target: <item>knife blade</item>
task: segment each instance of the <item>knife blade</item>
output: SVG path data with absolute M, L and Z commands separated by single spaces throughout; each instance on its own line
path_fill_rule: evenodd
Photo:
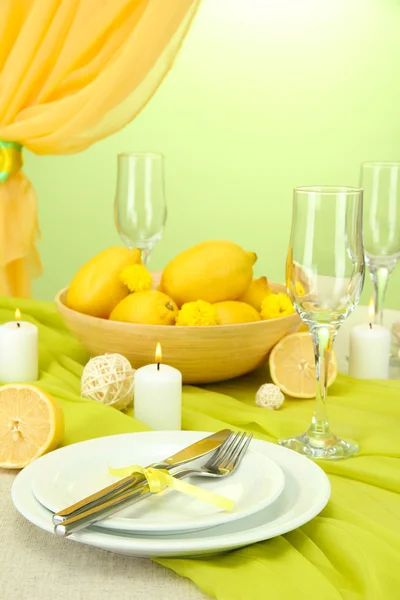
M 128 476 L 111 485 L 104 488 L 68 507 L 56 513 L 53 517 L 53 524 L 58 525 L 68 518 L 69 519 L 73 517 L 113 498 L 145 480 L 143 475 L 138 474 Z M 228 429 L 224 429 L 198 441 L 172 455 L 159 463 L 154 463 L 148 466 L 155 468 L 160 468 L 168 470 L 174 467 L 182 465 L 196 459 L 200 458 L 217 449 L 233 432 Z

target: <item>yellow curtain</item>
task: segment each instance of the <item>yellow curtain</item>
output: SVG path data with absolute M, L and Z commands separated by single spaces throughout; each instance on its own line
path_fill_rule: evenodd
M 38 234 L 37 199 L 31 184 L 20 169 L 20 152 L 16 142 L 37 154 L 63 154 L 79 152 L 99 140 L 119 130 L 134 118 L 152 96 L 170 68 L 201 0 L 0 0 L 0 295 L 29 296 L 31 277 L 40 273 L 41 267 L 35 243 Z

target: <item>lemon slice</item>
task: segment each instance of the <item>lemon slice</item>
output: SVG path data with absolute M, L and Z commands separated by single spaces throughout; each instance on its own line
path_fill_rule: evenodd
M 273 382 L 280 388 L 282 392 L 289 396 L 299 398 L 314 398 L 316 394 L 316 377 L 314 353 L 312 340 L 310 334 L 305 332 L 299 332 L 284 337 L 273 349 L 270 354 L 269 361 L 270 374 Z M 328 372 L 328 380 L 327 385 L 329 386 L 335 381 L 337 373 L 337 366 L 336 355 L 332 351 Z
M 61 407 L 57 400 L 42 390 L 32 385 L 18 384 L 11 384 L 0 387 L 0 467 L 12 469 L 22 468 L 40 456 L 56 447 L 62 441 L 64 430 L 64 421 Z

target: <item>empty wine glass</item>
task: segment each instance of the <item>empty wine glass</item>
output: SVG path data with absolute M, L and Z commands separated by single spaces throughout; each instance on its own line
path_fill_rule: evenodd
M 384 301 L 388 281 L 393 270 L 400 257 L 400 163 L 394 162 L 367 162 L 362 164 L 360 185 L 364 190 L 364 220 L 363 225 L 366 262 L 374 285 L 375 319 L 382 325 Z
M 114 208 L 115 221 L 118 232 L 125 245 L 129 248 L 141 248 L 143 264 L 147 264 L 151 252 L 157 242 L 161 239 L 167 214 L 164 185 L 164 172 L 163 155 L 156 153 L 120 153 L 118 157 L 118 164 L 117 187 Z
M 292 225 L 287 261 L 287 291 L 299 315 L 309 328 L 314 347 L 317 386 L 315 409 L 311 424 L 306 433 L 286 440 L 279 440 L 280 444 L 313 458 L 336 459 L 351 456 L 359 449 L 355 442 L 342 440 L 332 433 L 329 424 L 326 409 L 327 386 L 329 362 L 335 338 L 341 325 L 357 304 L 363 287 L 365 268 L 362 235 L 362 190 L 357 188 L 339 187 L 302 187 L 294 189 Z

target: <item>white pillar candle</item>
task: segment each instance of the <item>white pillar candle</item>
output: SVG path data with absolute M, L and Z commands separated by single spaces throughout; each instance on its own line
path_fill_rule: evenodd
M 11 383 L 34 381 L 38 379 L 38 328 L 34 325 L 28 322 L 20 321 L 20 313 L 16 310 L 16 321 L 6 323 L 0 327 L 0 381 L 3 383 L 13 382 Z
M 182 380 L 182 375 L 180 371 L 168 365 L 159 363 L 147 365 L 136 370 L 134 377 L 134 417 L 146 424 L 154 430 L 181 430 Z M 155 359 L 161 361 L 161 356 Z
M 370 304 L 370 323 L 357 326 L 353 328 L 350 334 L 349 361 L 349 375 L 355 378 L 362 379 L 388 379 L 389 375 L 389 367 L 391 340 L 390 331 L 384 327 L 372 323 L 374 312 L 373 304 Z

